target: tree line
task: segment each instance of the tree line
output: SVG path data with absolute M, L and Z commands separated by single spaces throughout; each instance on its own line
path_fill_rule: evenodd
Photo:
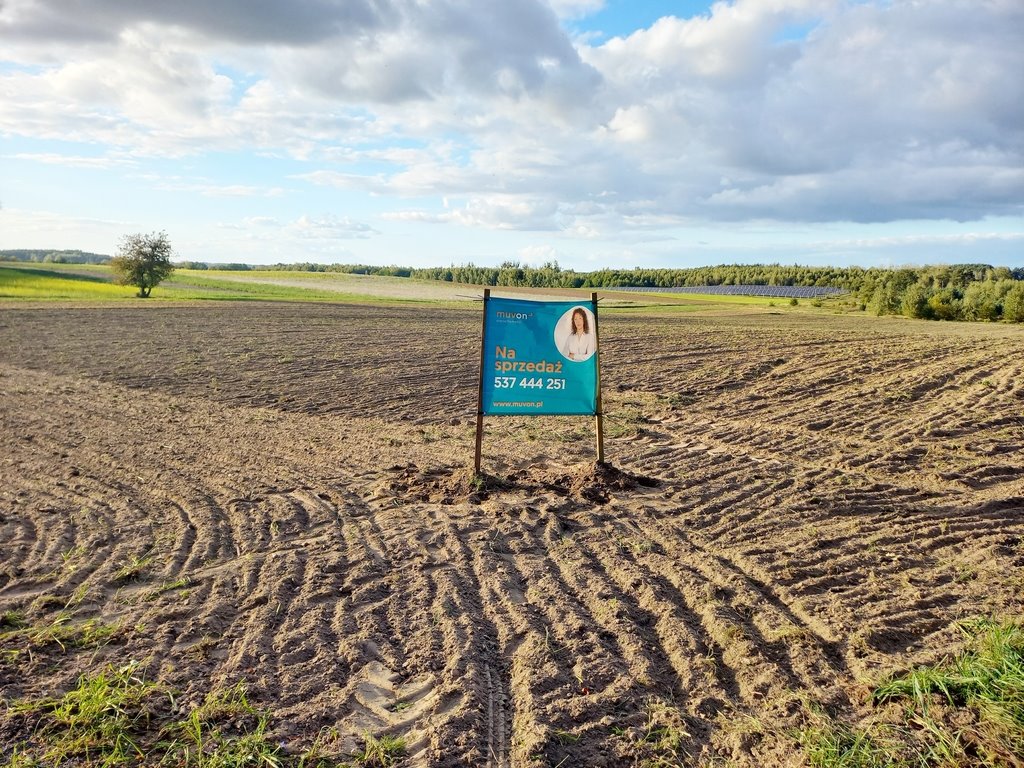
M 902 315 L 922 319 L 1024 322 L 1024 270 L 980 264 L 947 265 L 906 268 L 816 267 L 793 265 L 724 265 L 674 269 L 606 269 L 584 272 L 562 269 L 555 260 L 536 268 L 516 261 L 507 261 L 494 268 L 470 264 L 428 268 L 365 265 L 277 264 L 268 269 L 297 270 L 406 277 L 483 286 L 551 288 L 692 287 L 730 285 L 833 287 L 843 289 L 859 309 L 879 315 Z
M 1024 270 L 980 264 L 949 265 L 908 268 L 816 267 L 775 265 L 724 265 L 679 269 L 605 269 L 582 273 L 560 268 L 555 261 L 536 268 L 513 262 L 506 262 L 498 267 L 479 267 L 472 264 L 442 268 L 411 269 L 410 277 L 490 286 L 576 288 L 648 287 L 652 288 L 691 287 L 730 285 L 835 287 L 845 290 L 860 309 L 878 315 L 902 315 L 921 319 L 1024 322 Z
M 874 270 L 864 276 L 859 285 L 849 287 L 863 308 L 877 315 L 901 314 L 909 317 L 936 320 L 1002 321 L 1024 323 L 1024 269 L 991 268 L 983 265 L 958 265 L 917 269 Z
M 793 265 L 724 265 L 674 269 L 605 269 L 586 272 L 562 269 L 555 260 L 536 268 L 516 261 L 507 261 L 494 268 L 470 264 L 428 268 L 350 264 L 285 263 L 253 268 L 247 265 L 208 265 L 212 269 L 259 269 L 357 274 L 413 278 L 483 286 L 551 288 L 692 287 L 729 285 L 774 286 L 812 286 L 840 288 L 848 292 L 847 300 L 855 303 L 860 310 L 879 315 L 902 315 L 921 319 L 1024 322 L 1024 270 L 980 264 L 947 265 L 906 268 L 816 267 Z M 185 262 L 180 267 L 207 269 L 206 263 Z
M 5 261 L 40 263 L 96 264 L 107 264 L 111 260 L 111 256 L 75 250 L 10 249 L 7 250 L 0 250 L 0 260 Z

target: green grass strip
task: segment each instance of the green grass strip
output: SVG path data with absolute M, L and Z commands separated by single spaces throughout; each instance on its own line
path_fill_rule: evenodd
M 906 704 L 897 722 L 869 722 L 860 726 L 850 726 L 809 705 L 808 725 L 795 736 L 811 765 L 818 768 L 934 768 L 960 767 L 1013 768 L 1024 764 L 1024 628 L 1019 622 L 980 620 L 960 625 L 969 640 L 962 652 L 935 665 L 920 667 L 885 679 L 872 691 L 872 704 L 891 702 Z
M 34 300 L 44 299 L 53 300 L 116 300 L 131 297 L 136 289 L 129 286 L 120 286 L 113 282 L 108 269 L 100 268 L 93 273 L 87 273 L 80 267 L 76 271 L 0 265 L 0 298 Z
M 80 677 L 77 687 L 58 698 L 15 704 L 11 709 L 16 714 L 40 716 L 40 726 L 36 733 L 36 742 L 42 742 L 42 752 L 25 748 L 12 759 L 11 765 L 58 765 L 77 760 L 91 765 L 113 766 L 133 763 L 145 757 L 139 741 L 148 726 L 152 710 L 152 699 L 160 693 L 158 687 L 137 677 L 135 667 L 131 665 L 118 669 L 109 668 L 95 675 Z
M 0 768 L 52 768 L 58 766 L 85 768 L 137 768 L 141 766 L 173 766 L 177 768 L 384 768 L 397 765 L 407 749 L 402 736 L 363 734 L 363 748 L 347 755 L 330 754 L 330 745 L 339 746 L 338 733 L 326 728 L 304 752 L 288 752 L 270 736 L 270 715 L 250 703 L 244 682 L 210 692 L 199 705 L 179 714 L 173 694 L 166 686 L 145 680 L 135 662 L 118 668 L 108 666 L 98 673 L 80 676 L 74 689 L 53 698 L 8 702 L 0 712 L 0 724 L 8 734 L 19 730 L 26 736 L 18 743 L 0 745 Z M 20 623 L 20 617 L 6 615 L 5 619 Z
M 974 716 L 977 723 L 955 730 L 943 728 L 935 734 L 950 743 L 971 743 L 991 764 L 1010 763 L 1009 756 L 1024 757 L 1024 626 L 1014 622 L 999 623 L 983 620 L 960 625 L 970 640 L 967 649 L 956 657 L 934 666 L 919 667 L 905 674 L 892 677 L 878 686 L 874 693 L 876 702 L 909 698 L 920 720 L 928 718 L 930 705 L 936 695 L 949 706 L 968 709 Z

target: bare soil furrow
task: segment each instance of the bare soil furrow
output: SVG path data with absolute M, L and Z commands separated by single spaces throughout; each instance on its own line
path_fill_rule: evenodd
M 699 615 L 687 604 L 681 593 L 668 583 L 662 575 L 645 564 L 643 556 L 651 545 L 643 531 L 628 539 L 616 538 L 614 546 L 606 540 L 593 547 L 592 552 L 616 581 L 621 594 L 632 594 L 636 603 L 634 614 L 634 630 L 643 638 L 641 642 L 652 648 L 659 648 L 664 660 L 663 669 L 672 669 L 672 676 L 662 675 L 662 681 L 675 680 L 676 684 L 667 693 L 686 702 L 690 713 L 695 716 L 716 714 L 717 708 L 705 706 L 707 697 L 713 697 L 713 702 L 727 700 L 737 694 L 736 681 L 727 668 L 720 665 L 721 649 L 710 636 L 703 631 Z
M 734 624 L 736 631 L 753 640 L 758 647 L 766 648 L 773 663 L 779 666 L 780 674 L 790 679 L 794 687 L 835 688 L 840 676 L 848 671 L 835 641 L 824 624 L 792 600 L 784 600 L 782 594 L 731 560 L 695 543 L 686 536 L 665 535 L 664 530 L 651 530 L 651 538 L 663 546 L 673 547 L 672 554 L 688 562 L 697 564 L 700 577 L 706 580 L 704 586 L 705 600 L 719 605 L 718 612 Z M 691 581 L 689 588 L 693 592 L 697 587 Z
M 591 419 L 487 419 L 483 479 L 470 477 L 478 378 L 479 310 L 296 304 L 178 306 L 142 303 L 115 307 L 16 307 L 5 310 L 0 340 L 0 679 L 4 699 L 55 696 L 104 664 L 139 659 L 148 677 L 173 687 L 184 707 L 215 689 L 244 681 L 253 700 L 273 713 L 272 738 L 298 753 L 331 731 L 336 762 L 350 761 L 367 734 L 404 737 L 406 765 L 455 767 L 801 765 L 807 760 L 794 738 L 814 701 L 854 726 L 875 715 L 862 692 L 885 673 L 934 661 L 962 646 L 957 621 L 1024 613 L 1024 382 L 1021 328 L 792 313 L 654 314 L 602 309 L 602 372 L 610 468 L 594 468 Z

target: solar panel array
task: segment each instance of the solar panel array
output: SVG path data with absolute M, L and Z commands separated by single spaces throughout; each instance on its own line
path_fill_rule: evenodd
M 643 292 L 704 294 L 717 295 L 739 295 L 784 298 L 812 298 L 832 296 L 846 293 L 845 289 L 823 286 L 781 286 L 759 285 L 719 285 L 715 286 L 657 287 L 649 287 L 627 286 L 614 288 L 614 290 Z

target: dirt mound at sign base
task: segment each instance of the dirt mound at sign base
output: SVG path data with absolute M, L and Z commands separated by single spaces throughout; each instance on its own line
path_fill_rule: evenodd
M 578 497 L 596 504 L 606 504 L 615 492 L 633 491 L 639 487 L 656 487 L 661 483 L 658 479 L 625 471 L 603 462 L 593 462 L 562 469 L 551 469 L 537 465 L 510 474 L 508 479 L 511 484 L 534 491 L 551 491 L 562 495 Z
M 502 477 L 484 473 L 476 477 L 467 467 L 421 468 L 413 463 L 388 468 L 389 478 L 376 485 L 375 498 L 392 497 L 400 501 L 438 503 L 448 505 L 464 502 L 476 504 L 504 492 L 551 492 L 564 497 L 574 497 L 596 504 L 607 504 L 614 494 L 632 490 L 641 487 L 656 487 L 661 483 L 658 479 L 621 470 L 608 463 L 594 462 L 565 467 L 551 467 L 538 463 L 513 471 Z

